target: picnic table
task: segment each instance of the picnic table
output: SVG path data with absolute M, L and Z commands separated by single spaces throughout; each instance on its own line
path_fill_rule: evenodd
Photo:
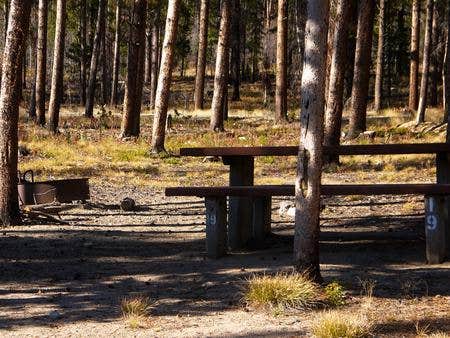
M 166 196 L 200 196 L 210 200 L 209 217 L 207 209 L 207 224 L 214 212 L 214 221 L 221 220 L 228 224 L 228 245 L 233 250 L 245 247 L 246 243 L 254 234 L 256 227 L 258 233 L 270 231 L 271 196 L 293 196 L 295 190 L 293 185 L 281 186 L 254 186 L 254 157 L 259 156 L 298 156 L 298 146 L 260 146 L 258 147 L 225 147 L 181 148 L 179 152 L 180 156 L 204 157 L 208 156 L 221 157 L 224 164 L 230 166 L 228 187 L 178 187 L 166 189 Z M 352 185 L 322 185 L 322 195 L 360 195 L 383 194 L 420 194 L 426 197 L 425 205 L 427 229 L 427 243 L 433 250 L 427 250 L 428 261 L 442 261 L 450 239 L 444 239 L 449 236 L 450 230 L 447 213 L 448 205 L 447 196 L 450 196 L 450 167 L 449 162 L 450 144 L 444 143 L 417 143 L 413 144 L 372 144 L 329 146 L 323 146 L 324 157 L 329 154 L 339 155 L 384 155 L 407 154 L 436 154 L 437 184 L 390 184 Z M 228 197 L 228 223 L 220 210 L 224 210 L 224 203 L 223 196 Z M 224 241 L 223 228 L 222 233 L 217 240 Z M 214 236 L 218 237 L 215 229 Z M 219 251 L 225 250 L 221 247 Z

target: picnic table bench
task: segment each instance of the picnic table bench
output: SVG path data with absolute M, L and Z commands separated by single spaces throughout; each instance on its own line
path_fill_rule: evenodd
M 226 254 L 228 245 L 233 250 L 245 247 L 250 238 L 260 242 L 270 232 L 271 214 L 271 197 L 276 196 L 294 196 L 295 190 L 294 185 L 272 185 L 254 186 L 254 156 L 298 156 L 298 146 L 263 146 L 261 147 L 222 147 L 200 148 L 180 148 L 180 156 L 220 156 L 224 164 L 230 166 L 229 186 L 217 187 L 178 187 L 166 188 L 166 196 L 196 196 L 205 198 L 206 220 L 207 254 L 211 257 L 220 257 Z M 426 255 L 429 263 L 439 263 L 443 261 L 450 247 L 450 231 L 448 210 L 450 191 L 450 167 L 449 163 L 450 143 L 428 143 L 424 144 L 386 144 L 344 145 L 332 147 L 324 147 L 323 154 L 352 155 L 436 154 L 437 184 L 369 184 L 321 185 L 321 194 L 325 196 L 350 195 L 376 195 L 391 194 L 395 195 L 412 194 L 425 196 Z M 226 202 L 228 196 L 228 218 Z

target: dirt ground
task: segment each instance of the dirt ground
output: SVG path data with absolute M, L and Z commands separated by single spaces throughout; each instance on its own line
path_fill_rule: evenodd
M 87 336 L 110 337 L 197 337 L 204 336 L 219 337 L 279 336 L 297 337 L 310 336 L 310 322 L 317 315 L 316 311 L 275 313 L 265 310 L 248 308 L 242 301 L 242 292 L 248 277 L 257 272 L 274 272 L 291 269 L 293 233 L 293 219 L 278 215 L 279 198 L 273 201 L 273 235 L 267 241 L 265 249 L 247 252 L 235 252 L 217 261 L 205 258 L 203 201 L 199 199 L 165 198 L 162 191 L 150 188 L 91 185 L 91 203 L 61 213 L 61 218 L 71 225 L 26 225 L 2 230 L 0 238 L 0 335 L 31 337 L 83 337 Z M 414 337 L 423 327 L 428 332 L 441 331 L 450 332 L 450 263 L 432 266 L 425 264 L 424 247 L 423 200 L 419 197 L 397 196 L 326 199 L 322 216 L 321 265 L 325 281 L 339 280 L 349 291 L 348 304 L 339 311 L 365 311 L 374 322 L 376 336 Z M 152 301 L 151 315 L 143 328 L 131 329 L 121 317 L 120 300 L 133 295 L 147 295 Z M 134 212 L 122 212 L 117 205 L 123 197 L 135 198 L 139 209 Z M 367 281 L 376 282 L 372 298 L 368 298 L 364 286 Z

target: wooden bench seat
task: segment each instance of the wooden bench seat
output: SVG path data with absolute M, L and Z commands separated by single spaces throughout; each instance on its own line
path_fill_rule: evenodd
M 165 192 L 166 196 L 196 196 L 205 198 L 206 216 L 206 243 L 208 257 L 217 258 L 227 254 L 227 197 L 250 197 L 252 202 L 252 232 L 249 237 L 256 242 L 262 242 L 271 229 L 271 196 L 295 196 L 295 185 L 260 185 L 258 186 L 233 186 L 211 187 L 176 187 L 166 188 Z M 448 196 L 450 196 L 450 184 L 380 184 L 376 185 L 358 184 L 350 185 L 321 185 L 321 194 L 325 196 L 370 195 L 404 195 L 408 194 L 425 196 L 425 218 L 426 248 L 427 260 L 431 263 L 441 263 L 445 258 L 450 236 L 448 225 L 449 216 L 447 212 Z

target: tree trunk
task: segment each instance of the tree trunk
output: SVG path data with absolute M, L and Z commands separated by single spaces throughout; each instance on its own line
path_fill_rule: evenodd
M 375 0 L 361 0 L 358 16 L 357 38 L 355 54 L 354 73 L 351 100 L 351 106 L 350 125 L 349 136 L 354 138 L 366 129 L 366 119 L 368 94 L 370 75 L 371 53 L 375 4 Z
M 450 122 L 448 121 L 450 114 L 450 0 L 448 0 L 447 3 L 447 38 L 446 43 L 444 63 L 443 76 L 443 96 L 444 116 L 443 123 L 447 123 L 447 134 L 446 141 L 450 143 Z
M 320 210 L 320 190 L 322 166 L 322 156 L 323 126 L 325 102 L 325 72 L 327 53 L 327 37 L 329 14 L 329 0 L 309 0 L 307 4 L 307 16 L 305 44 L 305 62 L 302 80 L 301 99 L 301 119 L 300 144 L 297 169 L 296 185 L 296 206 L 294 252 L 294 265 L 298 271 L 309 274 L 310 278 L 321 283 L 319 260 L 319 242 L 320 226 L 319 222 Z
M 101 42 L 102 36 L 105 32 L 105 16 L 106 0 L 100 0 L 99 3 L 97 19 L 96 27 L 91 58 L 89 78 L 86 101 L 85 113 L 85 117 L 89 118 L 93 117 L 93 111 L 95 96 L 95 91 L 97 76 L 97 71 L 99 60 L 101 48 Z
M 54 48 L 54 52 L 52 72 L 52 77 L 49 106 L 49 128 L 53 133 L 57 133 L 58 131 L 59 118 L 60 108 L 64 92 L 63 85 L 64 54 L 65 42 L 66 0 L 57 0 L 56 7 L 56 16 Z
M 33 69 L 33 81 L 31 89 L 31 96 L 29 104 L 28 115 L 29 120 L 35 122 L 36 120 L 36 92 L 37 70 L 37 52 L 38 48 L 37 29 L 37 18 L 33 10 L 30 16 L 34 16 L 32 22 L 32 26 L 33 26 L 30 30 L 30 37 L 29 35 L 30 41 L 30 64 Z
M 223 107 L 225 103 L 225 91 L 227 91 L 228 83 L 228 74 L 229 50 L 230 30 L 231 0 L 222 0 L 220 27 L 217 49 L 214 85 L 214 91 L 211 110 L 212 111 L 210 125 L 210 129 L 214 131 L 224 131 L 224 124 Z
M 36 104 L 37 116 L 36 120 L 37 124 L 42 126 L 45 125 L 45 113 L 46 91 L 46 76 L 47 68 L 46 64 L 47 60 L 47 22 L 48 10 L 47 6 L 48 4 L 47 0 L 39 0 L 38 17 L 38 25 L 37 52 L 36 59 L 37 57 L 36 74 Z
M 325 119 L 324 145 L 331 146 L 335 146 L 340 144 L 341 128 L 342 121 L 343 103 L 344 80 L 347 62 L 346 63 L 347 53 L 348 27 L 350 20 L 350 0 L 339 0 L 336 10 L 335 27 L 332 45 L 332 50 L 330 74 Z M 330 155 L 326 160 L 329 163 L 338 163 L 339 159 L 338 155 Z
M 8 27 L 3 55 L 2 70 L 3 77 L 2 77 L 0 93 L 0 138 L 0 218 L 2 226 L 8 226 L 20 223 L 20 216 L 17 185 L 18 139 L 19 102 L 21 89 L 21 70 L 29 24 L 32 1 L 12 0 L 10 6 L 9 22 Z
M 411 31 L 410 66 L 409 94 L 409 109 L 415 111 L 418 106 L 418 87 L 419 65 L 419 59 L 420 37 L 420 0 L 413 0 L 412 8 Z
M 426 20 L 425 39 L 424 38 L 423 54 L 422 75 L 421 82 L 419 102 L 416 119 L 417 124 L 424 122 L 425 118 L 425 113 L 427 101 L 427 92 L 429 71 L 431 50 L 432 42 L 432 28 L 434 5 L 434 0 L 427 0 Z
M 269 97 L 271 89 L 270 64 L 270 51 L 269 42 L 271 22 L 272 6 L 272 0 L 265 0 L 265 17 L 264 26 L 263 49 L 263 65 L 264 71 L 263 75 L 264 95 L 264 105 L 268 105 L 269 101 Z M 256 29 L 255 32 L 256 35 Z M 255 71 L 255 69 L 252 70 Z
M 195 91 L 194 95 L 195 109 L 198 110 L 204 108 L 204 85 L 205 81 L 206 61 L 206 57 L 208 38 L 209 9 L 209 0 L 201 0 L 200 14 L 199 19 L 199 37 L 198 48 L 197 65 L 197 69 L 195 83 Z
M 156 93 L 158 81 L 159 69 L 159 29 L 160 13 L 159 6 L 159 2 L 157 2 L 156 13 L 155 17 L 153 21 L 152 32 L 152 50 L 151 52 L 152 72 L 150 88 L 150 108 L 155 110 Z
M 120 66 L 120 50 L 121 28 L 121 0 L 117 0 L 115 18 L 115 33 L 114 50 L 113 73 L 112 85 L 111 94 L 111 99 L 110 104 L 114 106 L 118 105 L 118 85 Z
M 432 28 L 432 43 L 430 61 L 430 72 L 429 91 L 429 105 L 433 107 L 437 106 L 438 102 L 438 93 L 439 71 L 441 59 L 441 52 L 440 52 L 442 43 L 443 42 L 439 41 L 441 37 L 440 30 L 440 22 L 442 18 L 439 17 L 438 3 L 436 3 L 434 7 L 433 19 Z
M 181 0 L 169 0 L 167 14 L 164 39 L 162 49 L 161 65 L 157 88 L 155 104 L 155 110 L 152 135 L 152 151 L 156 153 L 164 152 L 165 131 L 168 107 L 170 96 L 170 88 L 172 77 L 172 73 L 174 54 L 174 45 L 176 40 L 180 1 Z
M 144 83 L 148 85 L 151 81 L 151 72 L 152 74 L 151 65 L 151 55 L 152 45 L 151 47 L 152 40 L 152 36 L 151 32 L 152 28 L 150 24 L 150 22 L 148 22 L 146 28 L 145 37 L 145 56 L 144 77 Z
M 233 90 L 231 100 L 236 101 L 240 100 L 240 52 L 241 54 L 240 46 L 241 36 L 240 32 L 241 16 L 241 5 L 240 0 L 233 0 L 233 12 L 231 32 L 232 37 L 231 44 L 231 73 L 233 86 Z
M 303 66 L 304 48 L 305 33 L 306 9 L 305 11 L 306 4 L 306 0 L 296 0 L 295 7 L 295 30 L 296 34 L 295 35 L 297 44 L 298 62 L 298 69 L 296 73 L 298 79 L 297 80 L 298 83 L 301 83 L 301 79 Z
M 145 44 L 145 35 L 147 0 L 134 0 L 133 11 L 130 24 L 130 36 L 128 44 L 127 69 L 126 83 L 123 110 L 123 116 L 121 128 L 121 138 L 132 137 L 138 137 L 140 133 L 140 119 L 144 72 Z
M 382 107 L 383 89 L 383 66 L 384 52 L 383 54 L 384 46 L 384 41 L 385 19 L 385 0 L 380 0 L 379 10 L 378 25 L 378 45 L 376 63 L 375 93 L 374 96 L 374 111 L 380 111 Z
M 80 37 L 80 69 L 80 102 L 84 107 L 86 104 L 86 85 L 87 79 L 86 58 L 87 60 L 86 51 L 86 0 L 80 0 L 80 29 L 79 33 Z
M 106 22 L 108 15 L 108 11 L 107 0 L 106 2 L 105 15 L 103 31 L 101 37 L 101 65 L 102 71 L 101 76 L 101 104 L 106 105 L 108 101 L 109 88 L 111 88 L 110 77 L 109 75 L 111 71 L 109 67 L 110 63 L 109 61 L 110 59 L 107 53 L 108 48 L 107 39 L 107 35 Z
M 278 0 L 277 32 L 276 72 L 275 106 L 275 119 L 278 121 L 287 121 L 287 59 L 286 61 L 287 51 L 287 4 L 286 0 Z

